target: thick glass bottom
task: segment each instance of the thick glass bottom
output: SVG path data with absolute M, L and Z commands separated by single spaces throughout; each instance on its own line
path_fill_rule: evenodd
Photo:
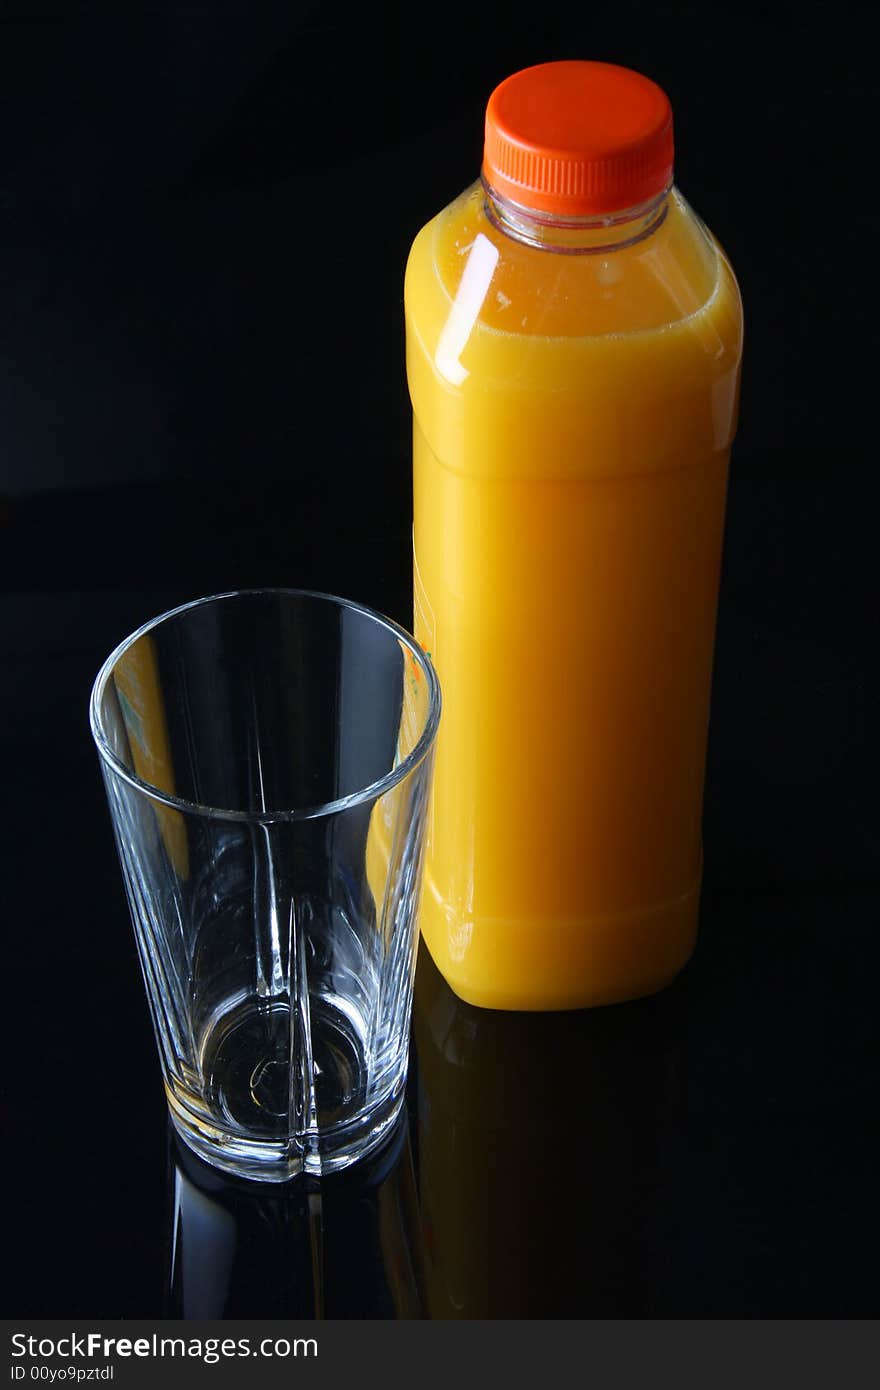
M 256 1139 L 220 1127 L 182 1103 L 167 1084 L 166 1092 L 171 1120 L 178 1135 L 198 1156 L 213 1167 L 240 1178 L 271 1183 L 287 1182 L 303 1172 L 318 1177 L 345 1169 L 370 1154 L 382 1144 L 399 1116 L 404 1100 L 404 1080 L 371 1109 L 346 1123 L 322 1132 L 282 1140 Z

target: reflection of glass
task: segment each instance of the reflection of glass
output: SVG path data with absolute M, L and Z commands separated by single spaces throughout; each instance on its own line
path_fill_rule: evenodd
M 211 1163 L 242 1176 L 278 1181 L 301 1170 L 328 1173 L 371 1151 L 394 1122 L 404 1096 L 414 958 L 414 913 L 420 878 L 423 831 L 440 694 L 430 663 L 410 635 L 380 615 L 340 599 L 290 590 L 226 594 L 188 604 L 147 624 L 110 655 L 96 681 L 90 708 L 173 1120 L 185 1140 Z
M 460 1001 L 443 980 L 423 944 L 419 954 L 413 1020 L 419 1079 L 418 1165 L 429 1318 L 618 1317 L 650 1315 L 656 1286 L 661 1132 L 671 1075 L 672 1033 L 682 989 L 679 985 L 654 998 L 592 1011 L 533 1014 L 481 1010 Z
M 167 1266 L 164 1316 L 171 1318 L 420 1318 L 422 1314 L 420 1239 L 408 1124 L 402 1114 L 383 1146 L 354 1168 L 318 1181 L 303 1177 L 272 1188 L 228 1176 L 205 1164 L 169 1129 Z

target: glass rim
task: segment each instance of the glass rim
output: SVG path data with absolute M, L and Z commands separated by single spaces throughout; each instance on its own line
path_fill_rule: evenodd
M 119 643 L 103 662 L 93 683 L 89 701 L 90 730 L 102 763 L 117 776 L 150 799 L 183 812 L 210 819 L 258 824 L 297 822 L 328 816 L 375 800 L 401 782 L 420 764 L 431 749 L 439 723 L 442 697 L 439 681 L 431 660 L 412 635 L 397 622 L 367 605 L 325 592 L 300 588 L 270 586 L 228 590 L 188 601 L 151 618 Z M 429 704 L 425 726 L 411 751 L 384 776 L 346 796 L 311 806 L 275 810 L 255 811 L 210 806 L 168 793 L 139 777 L 120 760 L 110 746 L 100 717 L 99 706 L 114 669 L 123 655 L 141 638 L 160 625 L 195 608 L 236 598 L 257 596 L 296 597 L 330 603 L 339 609 L 357 612 L 383 628 L 405 646 L 426 678 Z

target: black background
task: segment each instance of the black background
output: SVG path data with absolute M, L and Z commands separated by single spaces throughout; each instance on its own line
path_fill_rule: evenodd
M 636 66 L 666 87 L 676 111 L 678 186 L 723 242 L 738 272 L 747 314 L 742 413 L 731 478 L 706 800 L 706 889 L 698 955 L 660 1005 L 547 1024 L 540 1069 L 513 1092 L 488 1144 L 472 1134 L 489 1215 L 472 1217 L 473 1250 L 498 1247 L 498 1298 L 473 1295 L 465 1315 L 872 1316 L 875 1207 L 877 832 L 871 656 L 876 645 L 870 287 L 873 278 L 871 16 L 869 5 L 553 5 L 507 14 L 491 8 L 167 2 L 151 4 L 0 4 L 0 623 L 2 644 L 4 1139 L 7 1311 L 18 1316 L 152 1316 L 184 1307 L 169 1272 L 171 1184 L 161 1089 L 86 712 L 89 684 L 104 655 L 138 623 L 179 601 L 239 584 L 319 587 L 370 603 L 410 625 L 410 419 L 403 364 L 402 274 L 416 230 L 477 175 L 484 104 L 494 84 L 517 67 L 557 57 L 595 57 Z M 207 1310 L 277 1315 L 315 1307 L 300 1219 L 246 1205 L 235 1295 Z M 327 1189 L 324 1243 L 331 1316 L 383 1316 L 382 1254 L 367 1213 L 375 1193 L 366 1178 Z M 649 1146 L 663 1160 L 639 1168 L 641 1135 L 601 1080 L 620 1075 L 642 1105 L 658 1056 L 673 1082 Z M 458 1025 L 487 1046 L 471 1063 L 477 1095 L 511 1038 L 464 1010 Z M 592 1085 L 574 1068 L 542 1110 L 545 1069 L 591 1037 Z M 405 1147 L 419 1169 L 417 1124 Z

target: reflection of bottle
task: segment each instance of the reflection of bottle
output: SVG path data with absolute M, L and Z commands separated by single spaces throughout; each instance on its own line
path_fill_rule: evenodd
M 129 742 L 131 766 L 141 780 L 167 794 L 174 795 L 176 790 L 173 758 L 170 747 L 162 686 L 155 643 L 149 635 L 145 635 L 120 658 L 114 670 L 113 683 Z M 185 821 L 178 810 L 156 801 L 151 804 L 175 872 L 182 881 L 189 877 L 189 859 Z
M 503 81 L 488 101 L 483 177 L 426 225 L 413 242 L 406 273 L 407 372 L 414 413 L 414 634 L 432 655 L 444 692 L 419 925 L 436 964 L 461 999 L 501 1009 L 564 1009 L 632 999 L 668 984 L 694 949 L 701 866 L 700 825 L 714 630 L 728 459 L 737 413 L 742 314 L 736 281 L 719 246 L 672 185 L 672 119 L 668 99 L 648 78 L 611 64 L 563 62 L 532 67 Z
M 651 1315 L 657 1276 L 656 1233 L 659 1228 L 660 1141 L 670 1082 L 671 1035 L 681 990 L 592 1013 L 510 1013 L 480 1010 L 461 1002 L 441 978 L 423 946 L 416 975 L 414 1021 L 419 1085 L 418 1168 L 425 1253 L 427 1310 L 431 1318 L 622 1317 Z
M 422 1316 L 420 1240 L 408 1126 L 403 1114 L 387 1144 L 347 1171 L 318 1181 L 304 1176 L 274 1187 L 232 1178 L 203 1163 L 170 1131 L 168 1261 L 164 1316 L 172 1318 L 410 1318 Z

